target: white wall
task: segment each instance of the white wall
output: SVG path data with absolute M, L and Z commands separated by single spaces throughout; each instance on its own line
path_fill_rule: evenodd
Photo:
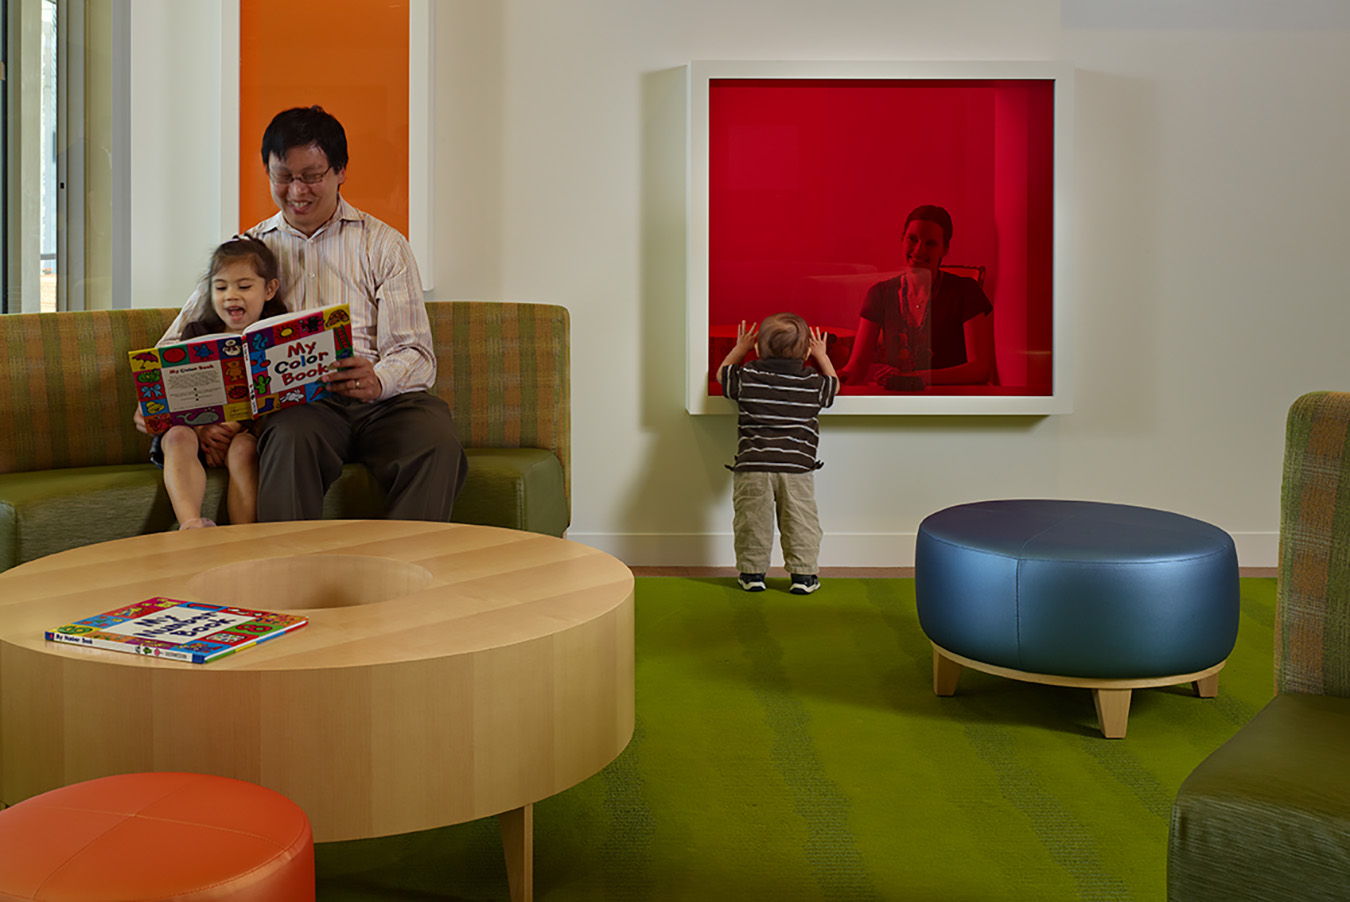
M 684 412 L 684 64 L 692 59 L 1066 59 L 1075 66 L 1075 186 L 1071 209 L 1075 359 L 1075 413 L 1060 417 L 826 418 L 817 487 L 824 529 L 823 565 L 903 565 L 912 562 L 913 534 L 924 515 L 950 504 L 999 497 L 1074 497 L 1156 506 L 1206 519 L 1234 533 L 1244 566 L 1275 563 L 1283 421 L 1288 404 L 1304 390 L 1350 387 L 1344 344 L 1350 321 L 1337 264 L 1350 236 L 1344 92 L 1350 81 L 1350 22 L 1315 0 L 1187 3 L 1185 20 L 1166 21 L 1171 4 L 1109 4 L 1087 0 L 986 0 L 922 5 L 883 0 L 685 0 L 439 0 L 436 9 L 436 299 L 472 296 L 565 304 L 573 315 L 573 538 L 611 551 L 631 564 L 731 564 L 729 462 L 735 427 L 729 416 L 692 417 Z M 136 157 L 137 174 L 157 190 L 141 198 L 147 215 L 167 203 L 178 217 L 140 217 L 135 255 L 188 254 L 185 272 L 136 270 L 137 284 L 179 298 L 217 236 L 219 210 L 193 210 L 199 186 L 186 176 L 163 183 L 156 159 Z M 176 82 L 157 86 L 173 98 L 194 93 L 193 124 L 218 111 L 219 69 L 175 36 L 178 63 L 134 55 L 141 73 L 175 71 Z M 188 157 L 198 173 L 213 157 L 172 147 L 169 119 L 135 110 L 138 146 L 169 142 L 166 172 Z M 135 0 L 164 21 L 193 18 L 166 0 Z
M 178 306 L 185 301 L 205 271 L 209 255 L 221 240 L 222 202 L 222 23 L 221 0 L 127 0 L 131 8 L 130 49 L 130 206 L 130 294 L 132 307 Z

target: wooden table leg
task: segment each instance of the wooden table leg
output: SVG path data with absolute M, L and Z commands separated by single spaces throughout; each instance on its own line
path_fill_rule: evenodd
M 533 804 L 501 813 L 499 820 L 510 892 L 511 902 L 533 902 Z

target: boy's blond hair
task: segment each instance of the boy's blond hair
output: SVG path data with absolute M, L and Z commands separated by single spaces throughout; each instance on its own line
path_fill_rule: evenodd
M 785 312 L 774 314 L 765 318 L 760 325 L 757 349 L 760 358 L 772 358 L 804 360 L 810 345 L 810 332 L 806 321 L 796 313 Z

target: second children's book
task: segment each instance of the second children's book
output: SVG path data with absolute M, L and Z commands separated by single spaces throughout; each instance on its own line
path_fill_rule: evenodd
M 228 606 L 155 597 L 117 609 L 82 619 L 45 632 L 45 638 L 50 641 L 199 663 L 205 663 L 298 629 L 309 623 L 305 616 L 245 609 Z
M 329 394 L 320 376 L 334 368 L 337 361 L 352 355 L 351 324 L 348 305 L 344 304 L 283 314 L 260 320 L 239 333 L 218 333 L 176 343 L 130 352 L 131 369 L 136 383 L 138 401 L 149 432 L 160 435 L 174 425 L 200 426 L 218 422 L 250 419 L 287 406 L 306 403 Z

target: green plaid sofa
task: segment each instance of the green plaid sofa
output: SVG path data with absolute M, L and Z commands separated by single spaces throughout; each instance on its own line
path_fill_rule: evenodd
M 1350 392 L 1314 392 L 1296 399 L 1288 414 L 1281 500 L 1280 554 L 1273 650 L 1276 696 L 1228 741 L 1204 760 L 1179 787 L 1171 818 L 1167 870 L 1167 897 L 1170 902 L 1234 902 L 1238 900 L 1344 900 L 1350 897 Z
M 159 470 L 148 462 L 149 439 L 134 428 L 131 417 L 135 401 L 126 352 L 155 344 L 177 313 L 176 309 L 153 309 L 0 315 L 0 571 L 67 548 L 173 528 L 175 521 Z M 436 393 L 450 404 L 470 464 L 465 488 L 455 506 L 453 520 L 562 535 L 570 521 L 570 402 L 569 321 L 566 309 L 549 305 L 467 301 L 427 302 L 438 361 Z M 325 500 L 325 518 L 381 517 L 383 496 L 364 466 L 348 466 Z M 204 515 L 225 523 L 224 470 L 210 470 Z

